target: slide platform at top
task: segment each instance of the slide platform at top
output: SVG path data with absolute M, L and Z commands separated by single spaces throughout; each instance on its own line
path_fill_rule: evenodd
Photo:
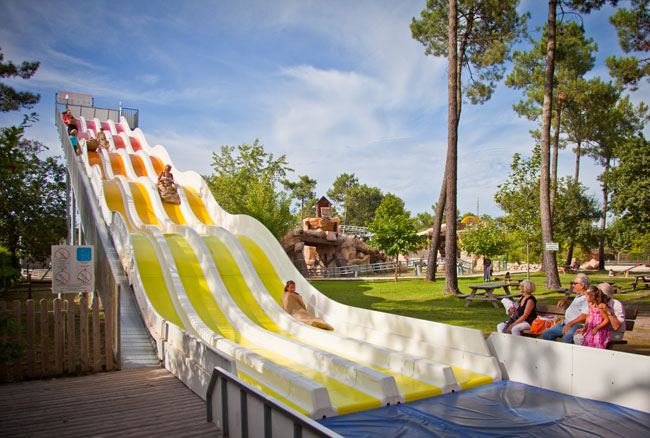
M 295 409 L 314 418 L 330 417 L 429 397 L 500 381 L 501 373 L 496 359 L 491 356 L 482 333 L 476 330 L 345 306 L 326 297 L 301 276 L 273 235 L 256 219 L 242 215 L 231 215 L 219 207 L 205 182 L 197 172 L 173 170 L 181 205 L 162 203 L 156 189 L 157 175 L 172 161 L 163 145 L 151 147 L 140 129 L 131 130 L 124 118 L 119 122 L 81 119 L 79 125 L 82 154 L 78 162 L 88 176 L 100 205 L 101 217 L 108 225 L 142 312 L 153 312 L 235 360 L 238 377 Z M 335 327 L 332 333 L 300 323 L 282 309 L 280 303 L 284 282 L 293 279 L 309 310 Z M 104 128 L 110 148 L 88 151 L 86 140 L 95 137 L 99 126 Z

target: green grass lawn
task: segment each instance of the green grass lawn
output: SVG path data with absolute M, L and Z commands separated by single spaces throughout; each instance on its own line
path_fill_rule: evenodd
M 455 325 L 480 329 L 486 336 L 496 330 L 496 325 L 508 318 L 504 308 L 495 309 L 491 303 L 474 301 L 468 308 L 464 307 L 466 300 L 444 294 L 444 276 L 436 282 L 426 282 L 422 279 L 404 279 L 397 281 L 314 281 L 310 283 L 327 296 L 339 302 L 347 305 Z M 545 273 L 531 273 L 531 279 L 535 282 L 537 289 L 535 295 L 539 303 L 556 304 L 563 294 L 545 290 Z M 616 296 L 626 305 L 631 304 L 650 312 L 650 292 L 646 290 L 635 294 L 626 293 Z M 605 272 L 589 274 L 592 283 L 597 284 L 606 280 L 612 280 L 626 292 L 632 290 L 628 284 L 634 278 L 608 278 Z M 470 293 L 469 285 L 482 284 L 482 276 L 458 278 L 459 287 L 462 293 Z M 576 276 L 570 274 L 560 274 L 562 285 L 567 286 Z M 525 275 L 518 274 L 512 278 L 525 279 Z

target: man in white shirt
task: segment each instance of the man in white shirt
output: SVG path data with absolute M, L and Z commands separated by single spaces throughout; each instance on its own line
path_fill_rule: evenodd
M 576 292 L 576 297 L 568 307 L 565 312 L 565 318 L 562 322 L 547 329 L 541 335 L 542 339 L 549 340 L 554 340 L 561 335 L 563 343 L 574 343 L 574 335 L 576 330 L 583 327 L 587 319 L 589 313 L 589 309 L 585 294 L 590 285 L 590 279 L 584 274 L 580 272 L 572 283 L 574 291 Z M 563 299 L 558 302 L 557 307 L 567 307 L 568 301 Z

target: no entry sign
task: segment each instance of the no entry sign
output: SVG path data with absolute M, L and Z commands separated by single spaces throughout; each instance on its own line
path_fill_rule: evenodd
M 94 251 L 93 246 L 80 246 L 52 245 L 52 265 L 53 279 L 52 281 L 53 293 L 73 293 L 92 292 L 94 288 L 95 277 L 94 272 L 94 259 L 93 255 Z

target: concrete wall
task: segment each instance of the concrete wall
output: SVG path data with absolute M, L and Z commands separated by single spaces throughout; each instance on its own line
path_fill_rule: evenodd
M 650 357 L 611 350 L 605 350 L 498 333 L 492 333 L 487 341 L 490 349 L 500 364 L 504 378 L 542 388 L 575 396 L 607 402 L 650 413 Z

